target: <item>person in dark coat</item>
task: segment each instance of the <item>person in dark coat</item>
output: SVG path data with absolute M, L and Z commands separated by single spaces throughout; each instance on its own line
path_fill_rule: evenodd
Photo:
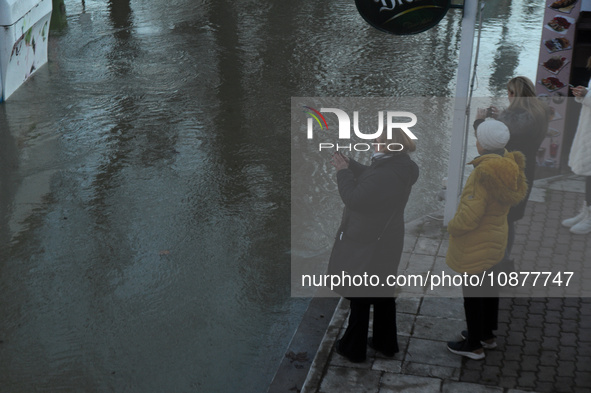
M 369 272 L 379 272 L 380 280 L 385 280 L 385 274 L 396 274 L 402 253 L 404 241 L 404 210 L 408 200 L 412 185 L 417 181 L 419 172 L 417 164 L 409 158 L 408 153 L 414 151 L 416 147 L 413 141 L 400 129 L 394 129 L 390 140 L 384 135 L 376 139 L 376 146 L 370 167 L 363 165 L 338 153 L 333 156 L 332 162 L 337 170 L 337 179 L 339 194 L 345 205 L 342 220 L 335 243 L 341 241 L 368 243 L 382 234 L 381 239 L 369 253 L 372 255 L 366 267 Z M 336 351 L 354 363 L 366 360 L 366 349 L 367 345 L 387 356 L 391 357 L 399 351 L 396 326 L 396 308 L 393 288 L 389 288 L 386 293 L 380 285 L 381 292 L 372 291 L 372 288 L 363 288 L 365 297 L 351 297 L 348 326 L 343 336 L 336 344 Z M 368 338 L 368 333 L 371 304 L 374 308 L 373 323 L 373 338 Z
M 536 154 L 547 133 L 551 113 L 549 107 L 536 97 L 534 85 L 530 79 L 519 75 L 508 82 L 507 87 L 510 106 L 500 113 L 496 107 L 490 107 L 491 111 L 487 114 L 487 109 L 478 109 L 477 117 L 474 123 L 475 131 L 488 115 L 502 122 L 509 128 L 510 138 L 505 148 L 510 152 L 519 151 L 525 155 L 526 161 L 525 172 L 528 188 L 525 198 L 517 205 L 511 208 L 507 217 L 508 225 L 508 241 L 504 260 L 509 260 L 511 251 L 514 241 L 515 234 L 514 223 L 523 218 L 527 202 L 534 182 L 536 165 Z

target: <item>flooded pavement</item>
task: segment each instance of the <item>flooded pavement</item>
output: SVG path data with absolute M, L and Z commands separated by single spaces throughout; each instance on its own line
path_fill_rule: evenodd
M 353 2 L 161 1 L 104 1 L 66 1 L 67 28 L 49 37 L 49 61 L 0 108 L 0 391 L 264 392 L 307 305 L 307 300 L 290 298 L 290 98 L 298 96 L 453 96 L 459 43 L 460 11 L 452 11 L 436 28 L 410 38 L 389 36 L 370 28 L 356 12 Z M 502 94 L 507 79 L 516 73 L 531 74 L 537 67 L 524 59 L 537 56 L 542 12 L 533 0 L 488 0 L 478 94 Z M 449 135 L 437 130 L 441 151 L 417 153 L 417 162 L 440 169 L 424 172 L 406 218 L 411 219 L 442 207 L 435 197 L 445 173 Z M 319 157 L 316 167 L 331 171 Z

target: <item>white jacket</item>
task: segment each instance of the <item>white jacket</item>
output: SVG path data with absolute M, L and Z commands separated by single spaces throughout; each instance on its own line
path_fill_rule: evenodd
M 570 152 L 568 164 L 576 175 L 591 176 L 591 80 L 588 86 L 588 91 L 585 97 L 574 97 L 577 102 L 582 103 L 582 107 L 576 132 Z

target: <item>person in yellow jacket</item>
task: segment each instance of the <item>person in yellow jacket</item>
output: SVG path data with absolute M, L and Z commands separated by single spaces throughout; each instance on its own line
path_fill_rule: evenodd
M 448 224 L 448 231 L 450 235 L 446 262 L 455 272 L 481 276 L 484 271 L 494 271 L 495 267 L 503 258 L 507 242 L 508 227 L 507 216 L 510 208 L 518 203 L 525 197 L 528 188 L 524 172 L 525 158 L 521 151 L 508 152 L 505 148 L 510 136 L 508 128 L 501 122 L 488 117 L 476 130 L 476 145 L 480 156 L 468 164 L 475 166 L 464 187 L 456 214 Z M 451 352 L 474 359 L 481 359 L 485 357 L 484 348 L 496 348 L 495 336 L 492 331 L 497 329 L 498 307 L 499 303 L 498 288 L 490 287 L 490 281 L 488 286 L 484 282 L 483 287 L 464 285 L 463 291 L 467 330 L 461 333 L 462 341 L 448 343 L 448 348 Z

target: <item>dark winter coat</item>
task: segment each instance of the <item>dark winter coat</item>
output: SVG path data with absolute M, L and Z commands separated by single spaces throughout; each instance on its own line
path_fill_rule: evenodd
M 497 119 L 505 124 L 508 128 L 510 132 L 510 139 L 505 148 L 510 152 L 519 151 L 523 153 L 525 157 L 525 174 L 528 186 L 528 190 L 524 199 L 517 205 L 511 208 L 508 215 L 508 221 L 516 221 L 521 219 L 524 215 L 527 201 L 530 195 L 535 176 L 536 162 L 536 154 L 548 131 L 548 118 L 544 119 L 535 119 L 533 115 L 524 110 L 514 110 L 508 109 L 500 113 Z M 483 120 L 477 120 L 474 124 L 475 130 Z
M 382 266 L 388 266 L 389 274 L 396 274 L 402 252 L 404 240 L 404 210 L 408 200 L 412 185 L 417 181 L 419 172 L 417 164 L 405 153 L 398 153 L 373 160 L 370 166 L 363 165 L 351 159 L 349 163 L 349 168 L 341 170 L 337 173 L 338 190 L 345 207 L 341 224 L 338 233 L 343 233 L 346 238 L 359 243 L 369 243 L 374 241 L 384 229 L 388 220 L 392 218 L 375 250 L 369 266 L 381 266 L 378 270 L 383 271 Z

